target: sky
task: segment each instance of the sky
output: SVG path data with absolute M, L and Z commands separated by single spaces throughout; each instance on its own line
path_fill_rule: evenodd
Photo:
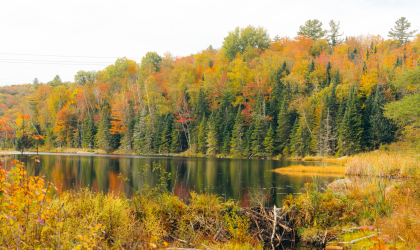
M 161 55 L 168 51 L 175 56 L 185 56 L 199 52 L 211 45 L 215 48 L 221 48 L 224 39 L 235 27 L 260 26 L 266 28 L 272 39 L 275 35 L 295 37 L 299 28 L 307 19 L 318 19 L 323 23 L 324 29 L 328 29 L 328 22 L 332 19 L 341 23 L 341 29 L 345 36 L 353 36 L 371 34 L 387 38 L 388 31 L 395 25 L 395 21 L 401 17 L 406 17 L 414 29 L 420 30 L 420 16 L 417 12 L 420 8 L 420 1 L 404 0 L 263 0 L 254 1 L 242 0 L 209 0 L 173 0 L 133 1 L 123 0 L 115 1 L 103 0 L 97 1 L 83 0 L 59 1 L 30 0 L 26 1 L 0 1 L 0 86 L 29 83 L 36 77 L 42 82 L 47 82 L 53 79 L 55 75 L 59 75 L 63 81 L 74 81 L 74 75 L 80 70 L 102 70 L 108 65 L 113 64 L 118 57 L 125 57 L 140 62 L 142 57 L 149 51 L 154 51 Z

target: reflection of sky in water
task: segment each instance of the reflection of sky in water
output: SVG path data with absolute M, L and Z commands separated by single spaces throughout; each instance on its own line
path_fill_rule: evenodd
M 37 174 L 45 175 L 48 181 L 52 181 L 59 190 L 65 190 L 88 187 L 95 191 L 112 192 L 116 194 L 124 193 L 128 196 L 132 196 L 146 184 L 152 187 L 158 182 L 157 174 L 152 173 L 147 177 L 140 174 L 142 167 L 147 164 L 159 163 L 171 174 L 171 178 L 168 182 L 168 188 L 181 198 L 187 200 L 191 191 L 199 193 L 207 192 L 218 195 L 226 199 L 232 198 L 236 200 L 241 200 L 242 205 L 249 205 L 249 192 L 253 192 L 256 188 L 264 190 L 270 189 L 272 198 L 268 205 L 276 204 L 281 207 L 281 202 L 288 193 L 299 193 L 304 186 L 312 177 L 296 175 L 284 175 L 272 172 L 272 169 L 293 165 L 298 163 L 285 161 L 269 160 L 227 159 L 199 158 L 159 157 L 103 155 L 83 155 L 65 154 L 61 155 L 51 154 L 41 154 L 39 158 L 41 162 Z M 25 157 L 25 161 L 31 172 L 34 166 L 33 154 Z M 319 183 L 324 186 L 333 181 L 336 177 L 320 177 Z M 20 156 L 6 157 L 6 164 L 10 165 L 9 161 Z M 121 174 L 130 180 L 125 182 L 117 176 Z M 314 163 L 305 163 L 309 165 L 314 165 Z M 302 161 L 297 164 L 306 164 Z

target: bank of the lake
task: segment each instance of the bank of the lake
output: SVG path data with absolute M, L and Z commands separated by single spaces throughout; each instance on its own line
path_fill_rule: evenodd
M 262 248 L 269 238 L 268 229 L 274 222 L 273 205 L 279 207 L 277 233 L 282 233 L 286 226 L 296 233 L 296 241 L 320 247 L 330 244 L 351 248 L 372 247 L 376 243 L 385 244 L 389 247 L 394 245 L 402 249 L 410 249 L 417 246 L 420 238 L 418 225 L 420 206 L 417 173 L 419 156 L 414 152 L 377 151 L 354 156 L 345 163 L 346 173 L 368 177 L 361 180 L 348 176 L 352 184 L 326 186 L 335 181 L 336 177 L 328 179 L 320 173 L 309 175 L 274 173 L 274 169 L 291 167 L 298 164 L 306 164 L 298 168 L 314 165 L 314 161 L 301 161 L 280 165 L 281 161 L 265 160 L 156 157 L 107 155 L 40 154 L 38 169 L 45 177 L 46 181 L 52 181 L 60 190 L 52 196 L 51 205 L 65 201 L 65 216 L 75 221 L 91 217 L 91 223 L 83 226 L 95 228 L 93 220 L 105 227 L 106 236 L 92 229 L 91 236 L 100 247 L 111 246 L 116 242 L 144 248 L 189 247 L 219 249 Z M 35 167 L 34 155 L 30 153 L 23 158 L 28 173 Z M 104 200 L 115 209 L 106 208 L 106 216 L 97 209 L 87 209 L 88 204 L 100 207 Z M 128 240 L 125 232 L 133 233 L 132 229 L 140 231 L 138 240 Z M 162 172 L 140 167 L 157 161 Z M 142 188 L 146 185 L 154 190 L 164 187 L 159 194 L 146 194 Z M 5 164 L 9 166 L 14 159 L 20 159 L 19 155 L 5 158 Z M 70 223 L 68 230 L 74 232 L 82 229 Z M 120 226 L 128 221 L 135 226 L 128 228 Z M 115 213 L 120 215 L 116 221 L 108 221 Z M 163 173 L 170 173 L 163 182 L 159 185 Z M 377 233 L 381 237 L 363 238 Z M 265 212 L 258 210 L 260 206 L 268 207 Z M 265 219 L 254 212 L 265 214 Z M 357 172 L 357 168 L 370 171 Z M 269 194 L 265 190 L 275 190 Z M 290 181 L 288 186 L 283 180 Z M 319 168 L 324 168 L 321 161 Z M 272 201 L 266 199 L 268 194 Z

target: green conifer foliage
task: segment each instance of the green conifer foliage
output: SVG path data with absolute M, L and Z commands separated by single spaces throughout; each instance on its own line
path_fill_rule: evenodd
M 332 67 L 330 62 L 329 60 L 326 68 L 326 82 L 325 87 L 330 85 L 332 79 L 331 74 Z
M 199 153 L 204 154 L 206 154 L 207 148 L 206 135 L 207 137 L 207 120 L 205 116 L 204 116 L 200 123 L 198 137 L 198 149 Z
M 363 131 L 361 119 L 359 100 L 357 92 L 355 87 L 353 87 L 350 92 L 349 97 L 347 103 L 346 110 L 342 119 L 339 131 L 338 143 L 339 153 L 342 155 L 351 155 L 361 151 L 362 135 Z
M 218 147 L 217 132 L 216 127 L 212 121 L 211 119 L 208 123 L 208 135 L 206 140 L 207 144 L 207 155 L 211 156 L 215 156 L 216 155 L 218 151 Z
M 111 143 L 111 138 L 112 138 L 110 130 L 111 126 L 111 125 L 107 109 L 104 105 L 101 110 L 100 122 L 98 127 L 98 131 L 95 138 L 96 146 L 104 150 L 108 153 L 112 152 L 113 150 Z
M 288 112 L 288 103 L 286 98 L 285 98 L 282 105 L 281 110 L 278 116 L 278 126 L 276 131 L 275 144 L 277 152 L 282 153 L 284 149 L 289 142 L 290 134 L 291 136 L 291 131 L 294 121 L 294 116 Z
M 148 109 L 144 108 L 142 110 L 138 112 L 136 120 L 136 123 L 134 127 L 134 148 L 137 153 L 146 153 L 146 149 L 145 147 L 146 143 L 146 139 L 147 119 L 147 110 Z
M 377 87 L 375 98 L 372 104 L 370 119 L 370 125 L 371 145 L 375 145 L 377 147 L 385 143 L 389 143 L 393 141 L 395 132 L 395 126 L 391 122 L 391 121 L 384 117 L 383 112 L 383 107 L 386 102 L 383 92 L 383 88 L 380 83 Z
M 172 138 L 170 152 L 173 153 L 177 153 L 181 152 L 180 142 L 179 137 L 180 137 L 179 132 L 179 130 L 175 129 L 173 129 L 172 132 Z
M 243 154 L 243 143 L 244 127 L 243 123 L 244 123 L 242 114 L 241 109 L 238 109 L 238 112 L 236 116 L 235 122 L 232 133 L 231 144 L 230 153 L 235 156 L 239 156 Z
M 83 125 L 84 132 L 83 130 L 83 147 L 86 148 L 94 148 L 95 143 L 96 127 L 93 120 L 92 115 L 89 115 L 87 120 L 86 118 Z
M 252 154 L 255 156 L 263 156 L 264 154 L 264 147 L 263 143 L 265 138 L 265 123 L 264 118 L 260 115 L 258 115 L 258 116 L 254 118 L 256 120 L 254 129 L 251 137 L 252 145 Z
M 274 130 L 271 125 L 267 133 L 267 135 L 264 140 L 264 144 L 265 152 L 268 157 L 271 157 L 273 154 L 275 149 L 274 144 Z
M 170 114 L 165 117 L 165 121 L 164 128 L 162 132 L 161 141 L 161 153 L 169 153 L 170 151 L 171 144 L 172 140 L 172 133 L 173 119 L 174 117 Z

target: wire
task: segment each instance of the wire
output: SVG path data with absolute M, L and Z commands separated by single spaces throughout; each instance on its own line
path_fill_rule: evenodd
M 28 54 L 10 53 L 0 53 L 0 54 L 9 55 L 26 56 L 33 56 L 50 57 L 57 57 L 74 58 L 104 58 L 111 59 L 120 58 L 118 57 L 105 57 L 87 56 L 77 56 L 59 55 L 48 55 L 32 54 Z M 129 57 L 135 59 L 140 59 L 141 61 L 141 58 Z

